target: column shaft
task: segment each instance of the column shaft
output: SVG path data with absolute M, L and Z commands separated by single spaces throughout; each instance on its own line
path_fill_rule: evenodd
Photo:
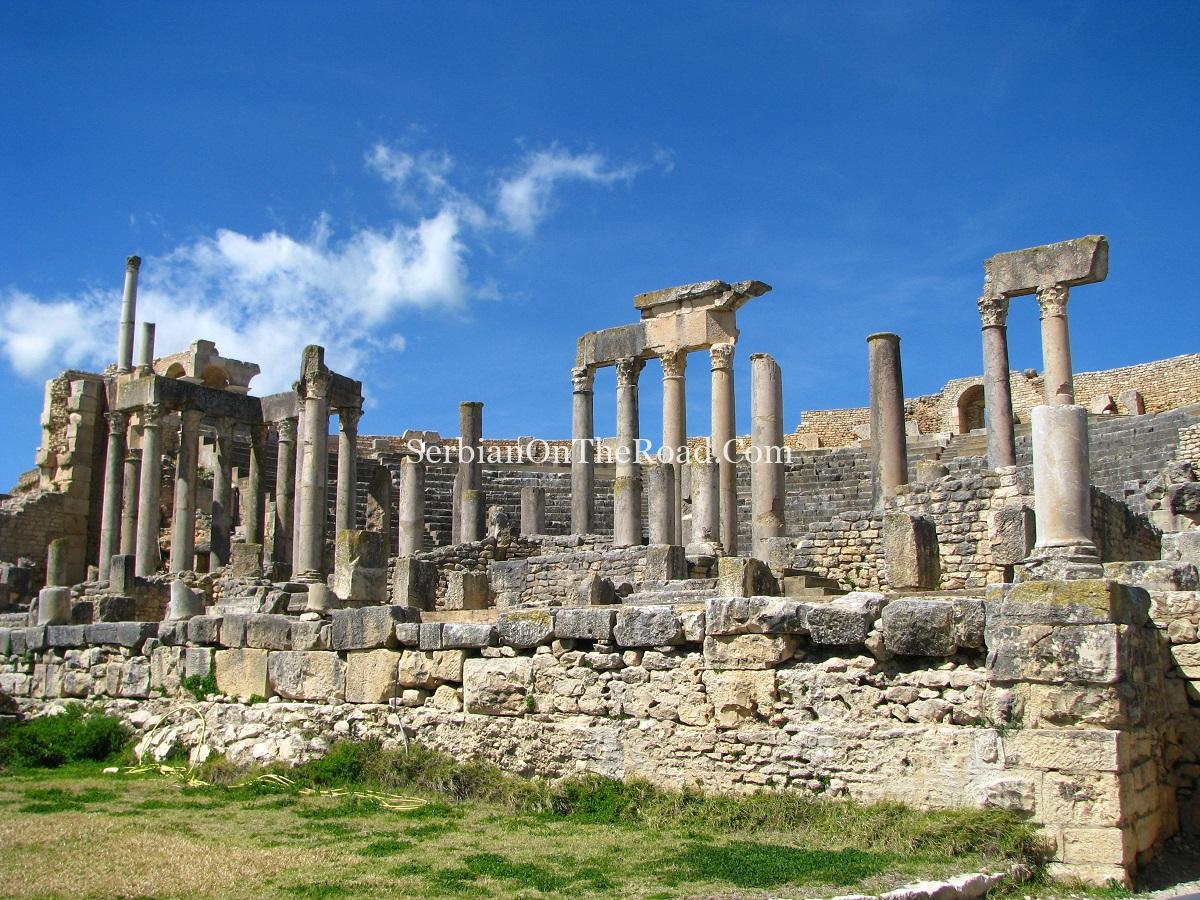
M 324 572 L 324 550 L 327 509 L 328 445 L 328 375 L 318 373 L 311 376 L 303 385 L 304 394 L 302 486 L 299 515 L 299 536 L 297 550 L 297 576 L 319 579 Z
M 141 447 L 128 449 L 124 460 L 123 471 L 123 494 L 119 554 L 133 556 L 136 552 L 137 519 L 141 472 Z M 139 425 L 137 430 L 139 435 L 141 430 Z
M 528 536 L 545 534 L 545 488 L 538 486 L 522 486 L 520 496 L 520 536 Z
M 356 505 L 357 497 L 357 472 L 356 443 L 358 422 L 362 412 L 361 408 L 343 407 L 337 409 L 339 418 L 339 435 L 337 473 L 337 490 L 335 502 L 335 527 L 336 533 L 357 527 Z
M 126 450 L 126 432 L 128 417 L 123 411 L 108 412 L 109 431 L 106 455 L 99 544 L 98 572 L 100 580 L 107 580 L 112 556 L 119 551 L 122 513 L 123 479 Z
M 983 375 L 988 461 L 990 468 L 1016 465 L 1014 423 L 1011 398 L 1010 375 L 1006 325 L 1008 298 L 981 297 L 978 303 L 982 319 Z
M 1041 313 L 1041 329 L 1044 371 L 1044 390 L 1046 403 L 1050 405 L 1074 405 L 1073 377 L 1067 317 L 1067 304 L 1069 297 L 1069 288 L 1063 284 L 1037 288 L 1037 297 Z
M 138 277 L 141 260 L 136 256 L 128 256 L 126 260 L 126 266 L 122 307 L 118 334 L 117 371 L 122 374 L 132 371 L 134 339 L 134 326 L 136 315 L 136 301 Z
M 682 466 L 687 454 L 686 401 L 685 380 L 687 353 L 681 350 L 660 355 L 663 371 L 663 414 L 662 445 L 665 452 L 665 461 L 673 467 L 673 507 L 670 543 L 683 545 L 686 541 L 682 521 L 682 493 L 683 487 Z
M 712 551 L 719 542 L 719 527 L 718 466 L 713 458 L 694 459 L 690 464 L 691 504 L 691 534 L 688 553 L 701 554 Z
M 419 459 L 405 458 L 401 464 L 397 556 L 410 557 L 423 549 L 424 537 L 424 504 L 425 462 Z
M 483 404 L 479 402 L 462 402 L 460 408 L 459 514 L 460 542 L 467 543 L 481 541 L 485 534 L 485 504 L 482 492 L 482 450 Z
M 269 426 L 265 424 L 256 424 L 251 426 L 251 437 L 250 460 L 247 484 L 248 497 L 246 499 L 244 511 L 245 539 L 247 543 L 262 545 L 264 541 L 265 496 L 266 448 Z
M 616 457 L 614 488 L 614 547 L 639 546 L 642 542 L 641 504 L 642 495 L 641 468 L 638 457 L 639 419 L 638 398 L 638 381 L 644 362 L 640 359 L 630 357 L 618 360 L 616 364 L 617 378 L 616 398 L 617 402 L 616 420 L 617 426 Z
M 593 371 L 586 367 L 577 367 L 572 370 L 573 395 L 572 400 L 571 496 L 571 530 L 573 534 L 591 533 L 594 529 L 594 461 L 595 457 L 593 413 Z
M 752 548 L 754 556 L 763 561 L 768 559 L 768 540 L 784 535 L 785 515 L 782 403 L 782 375 L 779 365 L 767 354 L 753 354 L 751 358 L 751 446 Z
M 233 526 L 232 439 L 233 423 L 225 418 L 215 422 L 213 488 L 211 514 L 210 553 L 210 571 L 229 564 L 231 553 L 231 541 Z
M 135 575 L 145 577 L 152 575 L 157 571 L 159 563 L 159 539 L 162 453 L 161 448 L 161 426 L 162 408 L 156 405 L 148 405 L 142 408 L 143 441 L 137 516 Z
M 194 569 L 195 523 L 198 453 L 199 447 L 199 431 L 203 413 L 197 410 L 184 410 L 181 414 L 180 440 L 176 462 L 170 558 L 170 572 L 180 572 Z
M 296 472 L 296 418 L 285 418 L 276 423 L 278 439 L 277 447 L 274 516 L 273 531 L 272 561 L 284 565 L 291 565 L 292 553 Z
M 711 416 L 712 450 L 718 465 L 718 491 L 720 534 L 719 539 L 728 555 L 737 555 L 737 519 L 735 403 L 733 361 L 735 346 L 731 343 L 719 343 L 710 347 L 711 371 Z
M 674 463 L 652 462 L 643 468 L 643 479 L 647 486 L 649 519 L 648 526 L 648 540 L 650 544 L 677 544 L 675 537 L 675 467 Z
M 303 496 L 303 481 L 305 469 L 306 439 L 304 408 L 304 402 L 300 400 L 296 430 L 297 437 L 294 488 L 294 507 L 292 543 L 292 570 L 293 574 L 299 573 L 301 569 L 299 556 L 301 525 L 301 517 L 299 512 Z
M 897 487 L 908 482 L 903 385 L 899 344 L 901 340 L 896 334 L 881 333 L 868 336 L 871 442 L 873 478 L 873 502 L 877 504 L 895 495 Z

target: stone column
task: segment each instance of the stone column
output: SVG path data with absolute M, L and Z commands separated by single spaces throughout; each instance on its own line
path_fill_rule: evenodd
M 70 580 L 68 575 L 69 557 L 71 553 L 71 543 L 69 538 L 61 537 L 50 541 L 47 548 L 46 581 L 46 587 L 70 587 Z
M 357 426 L 363 411 L 358 407 L 338 407 L 339 431 L 337 474 L 337 490 L 335 502 L 335 534 L 357 527 L 356 507 L 357 491 L 357 469 L 356 450 Z
M 713 458 L 696 458 L 690 462 L 691 507 L 691 536 L 688 548 L 689 555 L 710 555 L 720 543 L 719 538 L 718 466 Z
M 143 322 L 142 327 L 140 344 L 138 349 L 137 364 L 138 375 L 146 375 L 151 374 L 154 356 L 155 333 L 156 327 L 154 322 Z
M 301 480 L 302 486 L 299 508 L 299 534 L 297 544 L 297 570 L 293 576 L 306 580 L 323 581 L 325 530 L 327 510 L 328 420 L 329 411 L 328 395 L 331 379 L 327 372 L 315 369 L 299 384 L 304 405 L 303 420 L 303 456 Z
M 617 387 L 616 391 L 617 407 L 616 420 L 617 428 L 615 477 L 614 484 L 614 547 L 638 546 L 642 543 L 641 503 L 642 487 L 637 443 L 639 436 L 638 379 L 645 363 L 639 358 L 628 357 L 616 361 Z
M 1069 289 L 1066 285 L 1056 284 L 1039 287 L 1036 293 L 1040 309 L 1043 359 L 1045 400 L 1048 405 L 1074 405 L 1074 393 L 1067 313 Z
M 294 524 L 294 513 L 296 453 L 296 418 L 284 418 L 275 423 L 278 439 L 277 448 L 272 561 L 282 565 L 290 565 L 292 561 L 292 540 Z
M 648 487 L 648 509 L 649 513 L 648 540 L 650 544 L 675 544 L 675 506 L 676 490 L 675 467 L 674 463 L 654 462 L 644 468 L 644 479 Z
M 783 434 L 782 381 L 781 369 L 771 356 L 764 354 L 752 354 L 751 359 L 751 442 L 752 548 L 754 557 L 767 562 L 767 540 L 784 535 L 785 519 L 785 479 Z
M 719 539 L 728 555 L 736 555 L 737 549 L 736 439 L 733 361 L 735 345 L 731 343 L 717 343 L 710 348 L 711 371 L 711 450 L 718 465 L 718 491 L 720 534 Z
M 264 423 L 250 425 L 251 440 L 250 457 L 247 488 L 249 496 L 246 500 L 244 512 L 245 539 L 247 543 L 262 545 L 264 541 L 264 527 L 266 487 L 265 482 L 266 461 L 265 456 L 269 425 Z
M 138 277 L 141 260 L 137 255 L 126 257 L 126 266 L 122 307 L 118 336 L 117 367 L 118 373 L 124 374 L 132 371 L 133 357 L 134 326 L 136 315 L 136 301 Z
M 483 403 L 479 402 L 462 402 L 460 406 L 460 457 L 459 468 L 460 500 L 459 513 L 460 517 L 461 543 L 468 543 L 482 540 L 485 534 L 485 517 L 486 511 L 482 489 L 482 426 Z
M 231 552 L 230 548 L 233 524 L 232 443 L 233 422 L 225 417 L 214 421 L 214 459 L 210 543 L 210 572 L 229 564 Z
M 410 557 L 422 550 L 424 541 L 424 504 L 425 462 L 419 459 L 405 458 L 401 464 L 400 476 L 399 521 L 397 549 L 397 555 L 401 557 Z
M 574 367 L 572 371 L 573 396 L 572 401 L 571 497 L 571 530 L 573 534 L 591 533 L 594 529 L 594 461 L 595 457 L 593 411 L 593 393 L 594 371 L 588 367 Z
M 1014 426 L 1014 416 L 1012 406 L 1006 324 L 1009 302 L 1008 298 L 982 296 L 978 301 L 982 325 L 983 359 L 983 378 L 986 424 L 988 461 L 990 468 L 1016 465 Z
M 1030 559 L 1023 568 L 1022 580 L 1037 578 L 1057 579 L 1085 577 L 1102 577 L 1103 572 L 1092 536 L 1090 471 L 1087 408 L 1075 405 L 1043 405 L 1032 408 L 1032 423 L 1036 542 Z
M 538 486 L 522 486 L 520 496 L 521 503 L 520 510 L 520 536 L 528 536 L 545 534 L 545 488 Z
M 107 580 L 112 556 L 120 551 L 121 507 L 123 492 L 123 470 L 126 452 L 126 432 L 128 417 L 123 411 L 111 411 L 107 415 L 109 429 L 106 457 L 99 541 L 98 576 L 100 580 Z
M 673 467 L 673 489 L 674 493 L 670 543 L 682 545 L 685 541 L 682 522 L 682 465 L 687 455 L 687 443 L 685 378 L 687 351 L 680 350 L 659 355 L 663 370 L 663 416 L 662 445 L 665 452 L 665 461 Z
M 135 556 L 136 560 L 135 574 L 140 577 L 152 576 L 157 570 L 159 563 L 159 538 L 162 452 L 161 447 L 161 421 L 164 411 L 160 405 L 148 404 L 142 408 L 142 456 L 139 489 Z
M 141 456 L 142 452 L 140 448 L 129 448 L 125 457 L 123 467 L 123 499 L 120 536 L 120 555 L 134 556 L 136 549 L 137 516 L 141 471 Z
M 180 572 L 194 569 L 195 522 L 198 450 L 200 426 L 204 416 L 202 410 L 186 409 L 181 412 L 180 440 L 176 462 L 170 558 L 170 572 Z
M 904 401 L 899 336 L 889 333 L 879 333 L 868 336 L 870 414 L 873 504 L 878 504 L 895 494 L 898 486 L 908 483 Z
M 293 574 L 300 572 L 299 548 L 300 544 L 301 520 L 299 509 L 303 495 L 303 480 L 305 468 L 305 424 L 303 408 L 303 401 L 301 401 L 297 419 L 296 433 L 297 437 L 294 487 L 294 507 L 296 511 L 293 517 L 292 552 L 292 570 Z M 301 390 L 297 382 L 293 387 L 299 395 Z

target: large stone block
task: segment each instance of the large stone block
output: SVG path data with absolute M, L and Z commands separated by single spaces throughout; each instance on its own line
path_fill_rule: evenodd
M 554 635 L 554 614 L 546 609 L 531 609 L 501 612 L 496 620 L 500 644 L 520 649 L 529 649 L 542 644 L 549 644 Z
M 928 590 L 936 588 L 940 577 L 937 535 L 933 520 L 919 516 L 913 516 L 897 511 L 886 511 L 883 516 L 882 543 L 884 558 L 884 579 L 894 589 L 913 589 Z
M 773 596 L 779 594 L 777 582 L 766 563 L 752 557 L 726 557 L 718 559 L 718 595 L 724 597 Z
M 1189 563 L 1200 566 L 1200 530 L 1194 531 L 1167 533 L 1162 535 L 1161 552 L 1163 560 Z
M 791 657 L 795 650 L 797 639 L 790 635 L 743 634 L 727 636 L 707 636 L 704 641 L 704 658 L 706 669 L 721 669 L 755 670 L 774 668 Z
M 245 623 L 245 646 L 253 648 L 284 651 L 291 650 L 292 644 L 290 629 L 291 620 L 285 615 L 252 614 L 247 617 Z
M 448 582 L 445 606 L 446 610 L 472 610 L 485 609 L 490 606 L 490 588 L 486 573 L 458 571 L 453 571 L 448 574 Z
M 110 662 L 107 667 L 106 690 L 110 696 L 134 699 L 144 699 L 148 697 L 151 685 L 151 670 L 150 661 L 144 657 L 135 657 L 127 660 Z
M 1006 765 L 1012 768 L 1022 768 L 1043 771 L 1063 771 L 1120 772 L 1130 764 L 1131 734 L 1119 731 L 1024 728 L 1009 732 L 1003 737 Z
M 263 545 L 255 543 L 234 542 L 230 548 L 230 575 L 235 578 L 261 578 L 263 574 Z
M 992 560 L 996 565 L 1017 565 L 1028 557 L 1032 551 L 1035 540 L 1035 525 L 1033 511 L 1026 505 L 1000 507 L 993 512 L 989 519 L 989 535 L 991 540 Z
M 722 729 L 740 728 L 761 721 L 767 720 L 773 712 L 777 695 L 775 672 L 769 669 L 758 671 L 704 671 L 702 678 L 708 699 L 712 705 L 717 726 Z
M 613 631 L 617 610 L 609 608 L 582 608 L 563 608 L 556 611 L 554 618 L 554 636 L 559 639 L 586 640 L 608 643 L 613 642 Z
M 65 648 L 75 648 L 84 646 L 86 642 L 86 625 L 51 625 L 46 628 L 47 642 L 49 647 L 58 649 Z
M 400 653 L 392 650 L 378 649 L 353 651 L 346 654 L 345 677 L 345 700 L 352 703 L 384 703 L 396 696 L 397 690 Z
M 222 616 L 196 616 L 187 621 L 187 640 L 191 643 L 201 645 L 215 645 L 221 643 Z
M 1108 269 L 1108 242 L 1104 236 L 1092 235 L 1067 241 L 997 254 L 984 262 L 987 296 L 1016 296 L 1033 293 L 1038 287 L 1059 284 L 1071 286 L 1102 281 L 1106 278 Z
M 532 678 L 532 659 L 528 657 L 484 659 L 466 659 L 463 669 L 464 708 L 467 713 L 497 716 L 520 716 L 527 712 Z
M 293 700 L 309 700 L 322 702 L 339 701 L 345 696 L 345 678 L 344 665 L 337 653 L 329 651 L 282 651 L 269 653 L 268 672 L 271 685 L 276 693 L 283 698 Z
M 1012 585 L 992 585 L 987 590 L 987 615 L 989 623 L 1019 624 L 1054 623 L 1083 625 L 1115 622 L 1143 625 L 1148 619 L 1149 597 L 1145 590 L 1106 579 L 1079 579 L 1071 581 L 1033 581 Z
M 688 578 L 688 563 L 684 547 L 666 544 L 651 544 L 646 547 L 645 572 L 644 577 L 646 581 L 668 581 Z
M 437 569 L 434 563 L 409 557 L 400 557 L 394 561 L 391 602 L 396 605 L 409 606 L 424 610 L 434 609 L 437 583 Z
M 459 649 L 448 649 L 450 650 L 433 651 L 429 653 L 431 664 L 430 674 L 435 683 L 440 684 L 446 683 L 461 684 L 463 680 L 463 670 L 465 661 L 468 657 L 467 651 Z
M 574 596 L 568 599 L 575 601 L 571 605 L 583 607 L 613 604 L 618 601 L 615 585 L 611 580 L 594 573 L 587 573 L 582 575 L 576 586 Z
M 881 594 L 870 592 L 853 592 L 826 603 L 814 603 L 809 606 L 806 617 L 811 642 L 818 645 L 849 646 L 863 644 L 886 603 L 886 598 Z
M 322 621 L 310 621 L 295 619 L 290 621 L 291 649 L 296 651 L 315 650 L 330 650 L 331 625 Z
M 894 600 L 882 610 L 882 629 L 886 650 L 898 655 L 940 657 L 953 655 L 956 649 L 954 638 L 954 610 L 951 601 L 903 598 Z
M 986 638 L 988 649 L 987 665 L 990 678 L 996 681 L 1024 681 L 1038 683 L 1116 684 L 1131 671 L 1131 626 L 1110 624 L 1084 625 L 1054 625 L 1042 624 L 1022 625 L 996 624 L 988 626 Z
M 497 628 L 489 623 L 443 623 L 441 643 L 441 647 L 445 649 L 457 649 L 462 648 L 477 649 L 497 645 Z
M 670 645 L 683 642 L 682 620 L 671 606 L 633 606 L 621 608 L 617 613 L 614 628 L 614 636 L 617 644 L 623 647 L 640 647 Z
M 150 686 L 152 690 L 160 690 L 168 695 L 175 695 L 180 689 L 181 680 L 184 676 L 183 667 L 183 647 L 160 646 L 151 651 L 149 658 L 150 662 Z
M 418 650 L 404 650 L 399 654 L 398 665 L 397 686 L 402 689 L 432 689 L 437 685 L 433 676 L 433 652 L 426 652 Z M 462 653 L 457 650 L 449 652 Z
M 222 693 L 244 699 L 254 696 L 267 697 L 271 696 L 271 691 L 268 674 L 268 651 L 260 649 L 235 648 L 215 651 L 214 658 L 218 691 Z
M 183 655 L 182 660 L 184 677 L 198 676 L 203 677 L 208 675 L 212 670 L 213 664 L 214 650 L 207 647 L 189 647 L 183 649 Z
M 1105 577 L 1127 584 L 1158 591 L 1190 591 L 1200 589 L 1200 578 L 1196 565 L 1187 562 L 1155 560 L 1151 561 L 1133 561 L 1105 563 Z
M 786 598 L 764 597 L 732 598 L 728 597 L 717 597 L 706 600 L 705 611 L 707 632 L 712 635 L 761 634 L 807 634 L 807 604 Z
M 420 612 L 410 607 L 388 606 L 333 610 L 332 614 L 331 645 L 333 650 L 353 650 L 397 647 L 395 627 L 398 623 L 417 621 Z

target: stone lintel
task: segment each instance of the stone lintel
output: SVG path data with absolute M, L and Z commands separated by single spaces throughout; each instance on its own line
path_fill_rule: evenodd
M 985 261 L 985 295 L 1011 297 L 1034 293 L 1038 287 L 1053 285 L 1073 286 L 1104 281 L 1108 272 L 1108 239 L 1101 235 L 1090 235 L 1068 241 L 998 254 Z
M 122 381 L 118 386 L 116 409 L 121 410 L 135 410 L 150 404 L 160 404 L 171 410 L 181 410 L 187 408 L 199 410 L 210 416 L 232 419 L 244 423 L 259 423 L 263 421 L 260 399 L 246 395 L 156 375 L 145 375 Z
M 644 319 L 682 309 L 714 308 L 735 310 L 751 299 L 771 291 L 771 286 L 757 280 L 747 280 L 731 284 L 717 280 L 709 280 L 701 282 L 667 288 L 639 294 L 634 297 L 634 307 L 642 312 Z

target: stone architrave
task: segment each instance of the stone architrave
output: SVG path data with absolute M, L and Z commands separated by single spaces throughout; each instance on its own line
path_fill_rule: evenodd
M 991 468 L 1016 465 L 1014 421 L 1011 397 L 1010 373 L 1006 323 L 1009 305 L 1009 298 L 983 296 L 977 301 L 982 325 L 984 398 L 986 422 L 988 463 Z
M 614 488 L 614 547 L 636 546 L 642 543 L 641 502 L 642 498 L 641 466 L 638 457 L 639 420 L 638 397 L 638 381 L 645 362 L 639 358 L 627 357 L 617 361 L 616 367 L 617 379 L 617 438 Z
M 718 473 L 718 515 L 720 526 L 719 540 L 727 553 L 732 555 L 737 553 L 736 464 L 737 460 L 733 362 L 735 347 L 733 342 L 722 342 L 710 346 L 711 380 L 711 451 L 717 463 Z
M 194 568 L 195 523 L 198 453 L 199 449 L 199 430 L 204 414 L 201 410 L 187 409 L 182 411 L 179 444 L 176 462 L 170 558 L 170 572 L 188 571 Z
M 776 361 L 767 354 L 752 354 L 751 359 L 751 442 L 750 459 L 751 481 L 752 545 L 753 555 L 764 562 L 769 560 L 769 540 L 783 535 L 785 524 L 785 483 L 782 392 L 782 372 Z
M 899 336 L 891 333 L 876 333 L 867 337 L 869 362 L 870 413 L 873 503 L 878 504 L 895 495 L 898 487 L 908 483 L 905 415 Z
M 142 446 L 142 461 L 139 486 L 136 549 L 136 574 L 140 577 L 146 577 L 156 572 L 159 564 L 159 537 L 162 453 L 161 434 L 161 424 L 165 410 L 158 404 L 148 404 L 141 409 L 143 439 Z

